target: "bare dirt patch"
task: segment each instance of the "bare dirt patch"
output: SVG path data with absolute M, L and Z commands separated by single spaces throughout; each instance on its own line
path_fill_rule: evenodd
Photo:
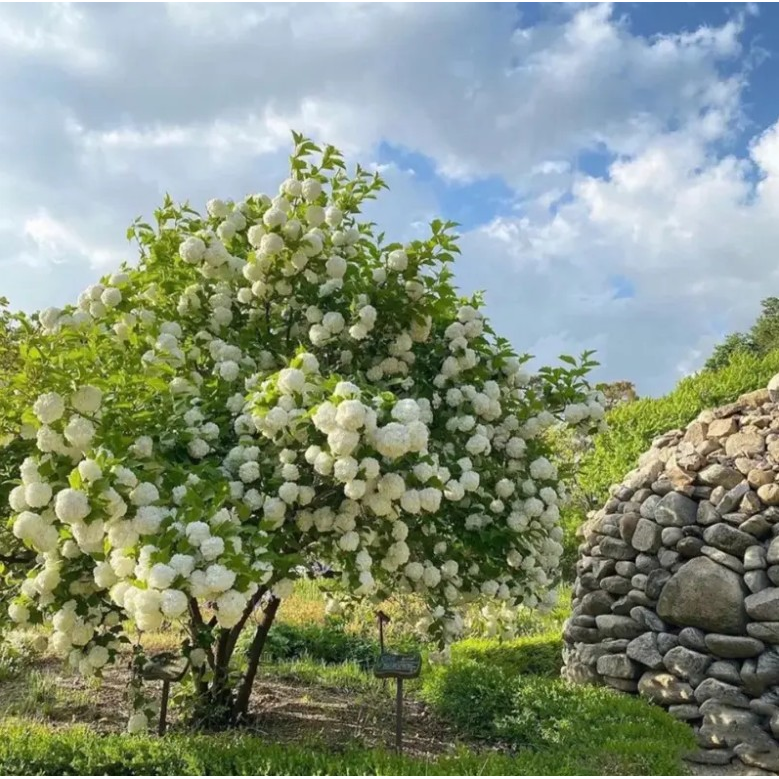
M 272 741 L 284 743 L 320 743 L 334 749 L 358 746 L 391 748 L 394 744 L 395 724 L 394 684 L 389 683 L 387 690 L 349 691 L 274 676 L 272 668 L 266 668 L 257 679 L 251 701 L 252 716 L 244 729 Z M 18 677 L 0 682 L 0 715 L 20 716 L 62 726 L 78 723 L 86 724 L 100 732 L 121 732 L 124 728 L 127 716 L 125 692 L 129 679 L 129 669 L 120 665 L 107 669 L 102 680 L 87 679 L 64 668 L 59 660 L 44 659 L 25 669 Z M 406 696 L 404 706 L 404 750 L 408 755 L 433 756 L 451 751 L 457 740 L 452 730 L 431 714 L 425 705 Z M 173 731 L 182 726 L 176 709 L 171 707 L 168 718 L 169 729 Z M 160 685 L 150 682 L 149 691 L 159 696 Z

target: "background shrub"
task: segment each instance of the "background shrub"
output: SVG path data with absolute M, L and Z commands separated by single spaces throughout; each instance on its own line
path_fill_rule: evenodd
M 514 676 L 528 674 L 551 678 L 559 677 L 562 661 L 562 639 L 559 632 L 549 632 L 539 635 L 525 636 L 509 641 L 500 641 L 489 639 L 467 639 L 454 644 L 452 648 L 453 663 L 461 661 L 474 661 L 485 667 L 499 669 L 509 676 Z

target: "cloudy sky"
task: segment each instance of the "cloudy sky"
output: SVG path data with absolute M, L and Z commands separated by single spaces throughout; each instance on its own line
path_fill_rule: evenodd
M 750 326 L 764 296 L 779 294 L 779 12 L 769 5 L 688 4 L 561 5 L 443 4 L 1 5 L 0 15 L 0 292 L 27 311 L 73 301 L 80 290 L 133 253 L 123 234 L 134 216 L 151 214 L 165 192 L 202 206 L 209 197 L 234 198 L 275 188 L 285 173 L 291 127 L 341 147 L 351 161 L 380 166 L 391 187 L 370 215 L 398 239 L 415 237 L 435 215 L 459 221 L 463 252 L 456 274 L 463 290 L 484 289 L 493 323 L 522 350 L 550 362 L 559 353 L 598 349 L 600 380 L 631 379 L 645 395 L 666 392 L 683 375 L 697 369 L 722 334 Z

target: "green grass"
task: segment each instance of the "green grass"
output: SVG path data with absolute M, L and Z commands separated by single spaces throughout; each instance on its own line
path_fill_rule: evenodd
M 695 747 L 692 731 L 662 710 L 634 697 L 626 696 L 601 688 L 571 685 L 561 680 L 529 675 L 516 675 L 510 668 L 469 659 L 459 659 L 428 674 L 422 684 L 421 696 L 441 718 L 454 725 L 463 735 L 502 745 L 523 755 L 532 752 L 574 755 L 582 773 L 623 773 L 662 775 L 683 773 L 682 754 Z
M 428 759 L 406 758 L 381 750 L 354 748 L 339 751 L 328 749 L 317 743 L 293 745 L 269 744 L 259 737 L 238 733 L 187 736 L 172 734 L 163 738 L 97 734 L 82 726 L 58 730 L 25 722 L 0 722 L 0 770 L 5 775 L 232 775 L 236 776 L 277 775 L 562 775 L 677 775 L 682 769 L 667 744 L 658 754 L 658 741 L 637 742 L 638 731 L 627 748 L 620 733 L 614 736 L 603 733 L 601 744 L 577 752 L 556 746 L 552 749 L 523 751 L 514 755 L 458 749 L 447 755 Z

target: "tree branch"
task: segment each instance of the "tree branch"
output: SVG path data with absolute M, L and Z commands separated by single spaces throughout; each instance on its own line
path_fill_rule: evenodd
M 267 591 L 266 587 L 260 587 L 254 595 L 250 599 L 239 621 L 231 630 L 231 635 L 228 647 L 228 658 L 231 657 L 238 639 L 247 621 L 260 601 Z
M 277 597 L 272 597 L 264 611 L 264 616 L 258 627 L 248 653 L 248 665 L 247 670 L 236 697 L 233 709 L 233 714 L 236 719 L 245 715 L 248 709 L 249 700 L 260 659 L 268 633 L 275 617 L 281 601 Z

